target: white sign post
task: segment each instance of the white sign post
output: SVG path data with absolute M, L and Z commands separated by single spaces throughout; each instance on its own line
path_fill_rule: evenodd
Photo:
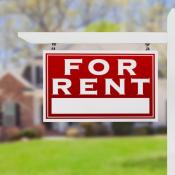
M 174 23 L 175 15 L 175 9 L 172 9 L 168 15 L 167 26 L 167 32 L 115 32 L 109 33 L 99 32 L 101 33 L 93 32 L 88 33 L 86 32 L 57 32 L 53 33 L 47 32 L 48 33 L 32 32 L 21 32 L 17 35 L 28 42 L 36 44 L 41 44 L 62 43 L 67 44 L 74 43 L 78 44 L 83 43 L 92 43 L 90 44 L 97 43 L 104 44 L 104 43 L 108 44 L 115 43 L 148 43 L 167 44 L 167 71 L 168 69 L 167 76 L 167 106 L 168 112 L 167 116 L 168 138 L 168 168 L 167 175 L 174 175 L 175 169 L 175 21 Z
M 175 109 L 174 111 L 175 107 L 175 21 L 174 23 L 175 15 L 175 9 L 172 9 L 169 14 L 168 16 L 167 25 L 167 32 L 168 34 L 167 39 L 168 37 L 167 46 L 167 131 L 168 137 L 167 141 L 168 149 L 168 175 L 173 175 L 175 172 Z

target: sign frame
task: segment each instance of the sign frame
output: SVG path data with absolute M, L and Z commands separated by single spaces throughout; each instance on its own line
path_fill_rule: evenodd
M 49 44 L 53 43 L 66 44 L 75 44 L 88 43 L 92 44 L 103 43 L 107 44 L 108 43 L 138 43 L 152 43 L 163 44 L 167 45 L 167 140 L 167 157 L 168 155 L 167 162 L 167 175 L 174 175 L 175 169 L 175 138 L 175 118 L 174 116 L 175 110 L 174 106 L 175 102 L 175 81 L 171 81 L 175 78 L 175 67 L 174 69 L 175 61 L 174 57 L 175 51 L 175 25 L 174 21 L 175 17 L 175 8 L 172 8 L 169 13 L 167 17 L 167 31 L 163 32 L 88 32 L 31 32 L 18 32 L 18 37 L 30 43 L 37 44 Z M 38 114 L 34 111 L 34 120 L 35 124 L 40 124 L 40 120 L 38 120 Z M 34 99 L 36 105 L 37 103 L 37 97 L 36 88 L 34 88 Z
M 145 50 L 44 50 L 43 53 L 43 121 L 46 122 L 157 122 L 158 120 L 158 52 L 153 50 L 149 51 Z M 46 68 L 46 63 L 44 58 L 45 58 L 46 53 L 57 53 L 62 54 L 66 53 L 75 54 L 73 53 L 86 54 L 91 53 L 91 54 L 95 53 L 96 54 L 138 54 L 147 54 L 147 55 L 151 54 L 155 54 L 155 74 L 154 72 L 155 76 L 155 95 L 155 118 L 124 118 L 109 119 L 107 118 L 111 115 L 104 116 L 105 119 L 93 119 L 95 118 L 90 119 L 84 118 L 72 119 L 70 118 L 64 119 L 60 117 L 60 119 L 56 118 L 48 118 L 46 112 L 46 74 L 45 76 Z

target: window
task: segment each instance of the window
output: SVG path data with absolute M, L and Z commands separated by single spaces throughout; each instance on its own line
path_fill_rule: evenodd
M 43 70 L 41 66 L 37 66 L 36 69 L 36 81 L 37 85 L 42 86 L 43 80 Z
M 0 103 L 0 126 L 2 126 L 2 105 Z
M 19 126 L 21 125 L 21 122 L 20 117 L 21 119 L 20 112 L 20 105 L 19 104 L 15 104 L 15 120 L 16 126 L 20 127 Z
M 2 124 L 5 126 L 18 126 L 18 128 L 21 124 L 21 122 L 20 117 L 21 119 L 20 112 L 20 105 L 17 103 L 9 102 L 7 102 L 3 104 L 2 111 Z

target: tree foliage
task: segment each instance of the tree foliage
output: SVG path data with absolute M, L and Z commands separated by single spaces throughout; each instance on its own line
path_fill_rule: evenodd
M 30 58 L 36 55 L 32 55 L 41 51 L 45 46 L 41 45 L 36 45 L 34 46 L 24 42 L 17 38 L 17 32 L 22 31 L 45 32 L 77 31 L 82 30 L 88 26 L 86 30 L 93 31 L 96 27 L 95 31 L 116 31 L 120 30 L 131 31 L 162 31 L 165 25 L 163 21 L 167 11 L 165 3 L 161 0 L 157 1 L 152 4 L 145 0 L 142 1 L 136 0 L 127 1 L 129 0 L 72 0 L 9 0 L 0 1 L 0 43 L 1 47 L 0 54 L 0 61 L 8 64 L 8 61 L 15 60 L 19 61 L 19 58 Z M 115 25 L 115 23 L 120 24 L 120 26 Z
M 86 27 L 85 31 L 88 32 L 115 32 L 120 31 L 121 28 L 119 24 L 115 24 L 115 23 L 108 21 L 103 21 L 105 20 L 97 22 L 91 24 Z
M 36 45 L 34 46 L 24 42 L 17 38 L 17 32 L 24 31 L 42 32 L 71 31 L 75 31 L 85 27 L 85 26 L 90 24 L 92 21 L 104 18 L 108 12 L 109 6 L 107 6 L 108 3 L 104 0 L 100 1 L 94 0 L 74 0 L 76 1 L 68 0 L 21 0 L 8 0 L 0 2 L 0 9 L 1 19 L 2 23 L 0 23 L 1 34 L 0 41 L 1 47 L 3 54 L 1 54 L 1 61 L 5 63 L 4 65 L 8 65 L 8 60 L 15 60 L 19 61 L 19 58 L 30 58 L 35 56 L 34 53 L 40 52 L 46 46 L 42 45 Z

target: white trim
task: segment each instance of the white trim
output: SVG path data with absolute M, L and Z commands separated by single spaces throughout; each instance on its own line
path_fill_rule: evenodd
M 107 43 L 107 44 L 118 43 L 167 43 L 167 33 L 163 32 L 18 32 L 18 37 L 30 43 L 39 44 L 59 43 L 68 44 L 74 43 L 78 44 L 83 43 L 88 43 L 93 44 L 93 43 L 97 44 L 98 43 L 102 44 Z

